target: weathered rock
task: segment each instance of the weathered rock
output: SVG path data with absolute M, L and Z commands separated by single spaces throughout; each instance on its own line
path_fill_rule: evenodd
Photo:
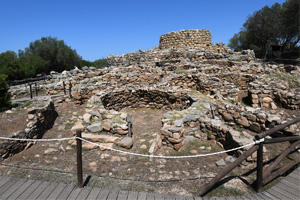
M 233 156 L 227 156 L 225 159 L 226 162 L 233 163 L 235 160 Z
M 83 121 L 84 119 L 85 123 L 90 124 L 90 120 L 92 116 L 88 113 L 85 113 L 83 116 Z
M 92 133 L 98 133 L 102 131 L 103 129 L 101 123 L 97 123 L 95 124 L 89 125 L 87 128 L 88 131 Z
M 226 166 L 226 163 L 224 159 L 222 159 L 216 162 L 217 167 L 218 166 Z
M 82 133 L 85 129 L 85 126 L 81 125 L 83 124 L 79 124 L 74 126 L 71 128 L 72 133 L 75 134 L 76 134 L 76 132 L 78 129 L 82 131 Z
M 116 137 L 108 135 L 100 134 L 102 135 L 90 134 L 86 133 L 82 133 L 82 138 L 86 139 L 93 142 L 106 142 L 118 144 L 120 139 L 118 138 L 120 137 Z
M 233 118 L 229 113 L 225 112 L 223 113 L 222 114 L 222 115 L 225 121 L 229 121 L 230 122 L 235 120 Z
M 239 118 L 238 118 L 236 122 L 238 123 L 236 124 L 239 124 L 245 127 L 249 127 L 250 126 L 249 122 L 246 117 L 241 117 Z
M 255 132 L 260 133 L 261 131 L 261 127 L 259 123 L 255 122 L 254 122 L 250 125 L 249 129 Z
M 52 148 L 48 148 L 48 149 L 44 151 L 45 156 L 46 155 L 58 152 L 58 149 Z
M 125 137 L 121 139 L 119 143 L 120 146 L 124 148 L 129 149 L 133 146 L 133 141 L 131 137 Z

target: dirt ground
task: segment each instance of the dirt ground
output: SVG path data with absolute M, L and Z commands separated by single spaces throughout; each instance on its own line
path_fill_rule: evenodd
M 182 195 L 192 195 L 200 188 L 209 182 L 224 167 L 217 167 L 215 163 L 222 158 L 226 158 L 228 154 L 223 154 L 206 157 L 178 159 L 161 159 L 130 156 L 107 150 L 105 152 L 98 149 L 89 150 L 83 149 L 83 166 L 85 185 L 101 187 L 112 189 L 118 189 Z M 6 159 L 0 163 L 0 174 L 17 177 L 21 177 L 76 184 L 76 154 L 75 147 L 71 148 L 67 141 L 59 142 L 39 142 L 22 152 Z M 126 109 L 122 111 L 132 114 L 133 118 L 133 134 L 134 144 L 132 150 L 127 150 L 117 147 L 121 150 L 134 152 L 143 154 L 147 154 L 147 150 L 139 148 L 143 145 L 149 147 L 154 137 L 155 133 L 158 133 L 162 125 L 160 119 L 164 112 L 163 110 L 141 109 L 132 110 Z M 78 116 L 82 116 L 85 112 L 85 105 L 77 105 L 72 102 L 64 102 L 56 105 L 56 109 L 59 115 L 55 122 L 54 126 L 46 132 L 43 138 L 61 138 L 72 137 L 71 127 L 74 125 Z M 187 144 L 178 152 L 164 145 L 155 155 L 186 155 L 207 153 L 222 150 L 214 141 L 208 140 L 204 134 L 196 143 Z M 0 113 L 0 120 L 1 130 L 6 130 L 0 134 L 4 136 L 16 130 L 21 130 L 26 124 L 25 119 L 26 113 L 26 109 L 18 109 L 11 114 Z M 247 167 L 242 165 L 238 167 L 229 174 L 229 178 L 241 177 L 246 186 L 251 184 L 255 178 L 255 163 L 250 163 Z M 274 145 L 267 147 L 267 153 L 269 157 L 274 156 L 278 148 L 283 148 L 289 145 L 288 143 L 283 143 L 278 146 Z M 238 186 L 242 188 L 237 188 L 230 193 L 234 195 L 239 191 L 238 195 L 254 192 L 250 187 L 244 187 Z M 222 196 L 222 192 L 217 194 L 212 191 L 213 195 Z M 210 147 L 201 150 L 200 146 Z

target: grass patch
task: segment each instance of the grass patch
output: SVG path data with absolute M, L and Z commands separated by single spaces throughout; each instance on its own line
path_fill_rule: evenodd
M 230 196 L 240 196 L 245 194 L 246 193 L 238 189 L 234 188 L 227 188 L 222 185 L 221 186 L 211 191 L 206 195 L 204 196 L 209 197 L 213 197 Z
M 274 79 L 273 78 L 281 80 L 287 81 L 290 86 L 295 87 L 300 87 L 300 81 L 299 76 L 295 74 L 285 73 L 279 73 L 278 72 L 274 73 L 265 75 L 266 78 L 270 78 Z
M 28 101 L 24 103 L 20 106 L 22 108 L 27 107 L 33 104 L 33 102 L 32 101 Z

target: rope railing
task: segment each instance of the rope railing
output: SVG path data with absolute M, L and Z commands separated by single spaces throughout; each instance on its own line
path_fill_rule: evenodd
M 83 187 L 83 179 L 82 158 L 82 142 L 84 142 L 92 144 L 97 146 L 103 148 L 119 153 L 128 155 L 144 157 L 153 158 L 173 159 L 194 158 L 209 156 L 216 155 L 226 153 L 233 151 L 234 151 L 248 147 L 252 148 L 257 146 L 257 144 L 260 144 L 264 142 L 264 138 L 257 140 L 255 140 L 251 143 L 238 147 L 227 150 L 216 152 L 211 153 L 194 155 L 180 156 L 170 156 L 142 154 L 131 152 L 116 149 L 95 143 L 85 139 L 81 137 L 81 130 L 77 130 L 76 133 L 76 137 L 64 138 L 40 139 L 34 139 L 18 138 L 0 137 L 0 140 L 18 141 L 27 142 L 46 142 L 61 141 L 76 140 L 77 152 L 77 177 L 78 181 L 77 185 L 79 188 Z
M 121 150 L 112 148 L 107 146 L 98 144 L 99 143 L 92 142 L 83 138 L 79 137 L 62 138 L 42 139 L 32 139 L 18 138 L 0 137 L 0 140 L 20 141 L 29 142 L 45 142 L 62 141 L 75 140 L 77 139 L 82 141 L 99 147 L 105 149 L 124 154 L 143 157 L 156 158 L 175 159 L 192 158 L 203 157 L 221 154 L 230 152 L 252 146 L 259 143 L 264 142 L 264 138 L 259 140 L 254 140 L 254 142 L 245 145 L 230 149 L 222 151 L 210 153 L 193 155 L 183 156 L 167 156 L 159 155 L 143 154 L 126 151 Z

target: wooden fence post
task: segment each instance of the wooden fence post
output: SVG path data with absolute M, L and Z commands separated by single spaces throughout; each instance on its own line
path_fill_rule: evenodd
M 63 86 L 65 96 L 66 94 L 65 81 L 63 81 Z
M 262 142 L 258 144 L 259 147 L 257 151 L 257 188 L 256 188 L 258 193 L 259 192 L 260 192 L 262 188 L 263 184 L 263 142 Z
M 72 97 L 71 91 L 72 87 L 72 86 L 71 82 L 69 82 L 69 94 L 71 99 Z
M 35 84 L 36 96 L 38 96 L 38 85 L 36 81 Z
M 31 83 L 29 83 L 30 93 L 31 100 L 33 98 L 32 91 L 32 87 Z
M 78 182 L 77 186 L 78 188 L 82 188 L 83 186 L 83 178 L 82 161 L 82 141 L 80 139 L 76 139 L 77 141 L 77 174 Z M 79 138 L 81 138 L 81 131 L 82 130 L 78 129 L 76 131 L 76 136 Z

